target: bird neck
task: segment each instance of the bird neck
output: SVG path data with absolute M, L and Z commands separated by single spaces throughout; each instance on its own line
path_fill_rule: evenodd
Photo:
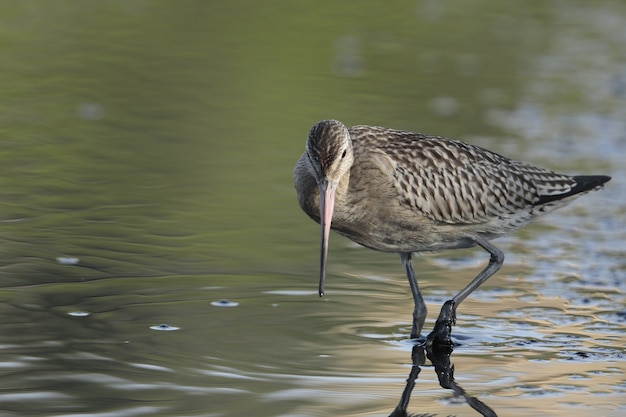
M 335 194 L 335 206 L 339 206 L 345 203 L 347 199 L 350 180 L 350 173 L 349 171 L 344 175 L 343 175 L 338 184 Z

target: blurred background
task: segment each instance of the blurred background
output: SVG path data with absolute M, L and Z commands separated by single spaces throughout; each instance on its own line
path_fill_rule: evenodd
M 607 189 L 587 196 L 497 244 L 507 255 L 504 268 L 462 305 L 454 333 L 460 344 L 452 357 L 459 382 L 502 416 L 621 415 L 626 412 L 625 309 L 626 168 L 626 3 L 617 0 L 481 1 L 267 1 L 63 0 L 0 2 L 0 395 L 0 416 L 386 416 L 395 408 L 410 368 L 410 293 L 398 256 L 366 250 L 335 234 L 331 237 L 326 298 L 316 297 L 319 229 L 297 206 L 291 176 L 310 127 L 319 120 L 333 117 L 349 125 L 370 124 L 452 137 L 565 173 L 613 175 Z M 415 264 L 430 310 L 429 329 L 441 304 L 477 273 L 488 258 L 480 249 L 422 256 Z M 427 364 L 414 391 L 411 412 L 447 415 L 478 415 L 464 401 L 442 388 Z

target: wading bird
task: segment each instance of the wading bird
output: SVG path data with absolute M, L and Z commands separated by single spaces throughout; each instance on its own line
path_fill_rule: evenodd
M 414 301 L 413 321 L 410 338 L 418 338 L 428 313 L 415 275 L 411 258 L 413 253 L 480 246 L 490 254 L 489 263 L 466 287 L 443 305 L 433 330 L 426 338 L 426 344 L 451 346 L 451 326 L 455 324 L 456 310 L 460 303 L 500 268 L 504 258 L 503 252 L 488 241 L 509 233 L 528 223 L 534 218 L 564 206 L 580 195 L 599 188 L 611 178 L 603 175 L 569 176 L 513 160 L 477 146 L 442 137 L 372 126 L 354 126 L 349 129 L 337 120 L 323 120 L 314 125 L 308 135 L 305 151 L 295 166 L 294 181 L 299 205 L 308 216 L 321 225 L 321 242 L 319 296 L 324 294 L 329 233 L 331 229 L 359 244 L 378 251 L 399 253 L 408 278 Z

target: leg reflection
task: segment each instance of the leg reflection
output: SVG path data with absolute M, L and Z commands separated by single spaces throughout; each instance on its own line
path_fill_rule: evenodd
M 489 407 L 478 399 L 467 394 L 464 389 L 455 382 L 454 377 L 454 367 L 450 362 L 450 357 L 452 352 L 452 348 L 434 348 L 431 346 L 415 345 L 412 350 L 412 367 L 404 390 L 397 406 L 389 417 L 430 417 L 434 414 L 409 414 L 407 411 L 408 404 L 417 379 L 426 358 L 430 360 L 433 365 L 441 387 L 452 390 L 456 395 L 464 397 L 469 406 L 485 417 L 497 417 L 496 413 Z
M 407 409 L 411 394 L 415 385 L 415 382 L 421 370 L 420 365 L 424 365 L 425 361 L 425 348 L 421 345 L 414 345 L 412 352 L 412 366 L 411 371 L 407 379 L 407 383 L 398 405 L 390 415 L 389 417 L 410 417 L 407 413 Z M 411 415 L 416 417 L 416 415 Z

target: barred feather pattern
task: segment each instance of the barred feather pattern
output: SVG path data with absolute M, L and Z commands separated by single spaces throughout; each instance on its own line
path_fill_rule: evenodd
M 556 196 L 566 194 L 577 184 L 572 177 L 513 160 L 477 146 L 446 138 L 371 126 L 355 126 L 349 129 L 356 153 L 378 149 L 388 155 L 395 165 L 394 182 L 406 205 L 435 221 L 452 224 L 474 224 L 483 223 L 495 218 L 506 219 L 512 216 L 518 217 L 525 212 L 531 218 L 544 196 Z M 555 199 L 552 203 L 540 208 L 540 212 L 549 211 L 566 203 Z

